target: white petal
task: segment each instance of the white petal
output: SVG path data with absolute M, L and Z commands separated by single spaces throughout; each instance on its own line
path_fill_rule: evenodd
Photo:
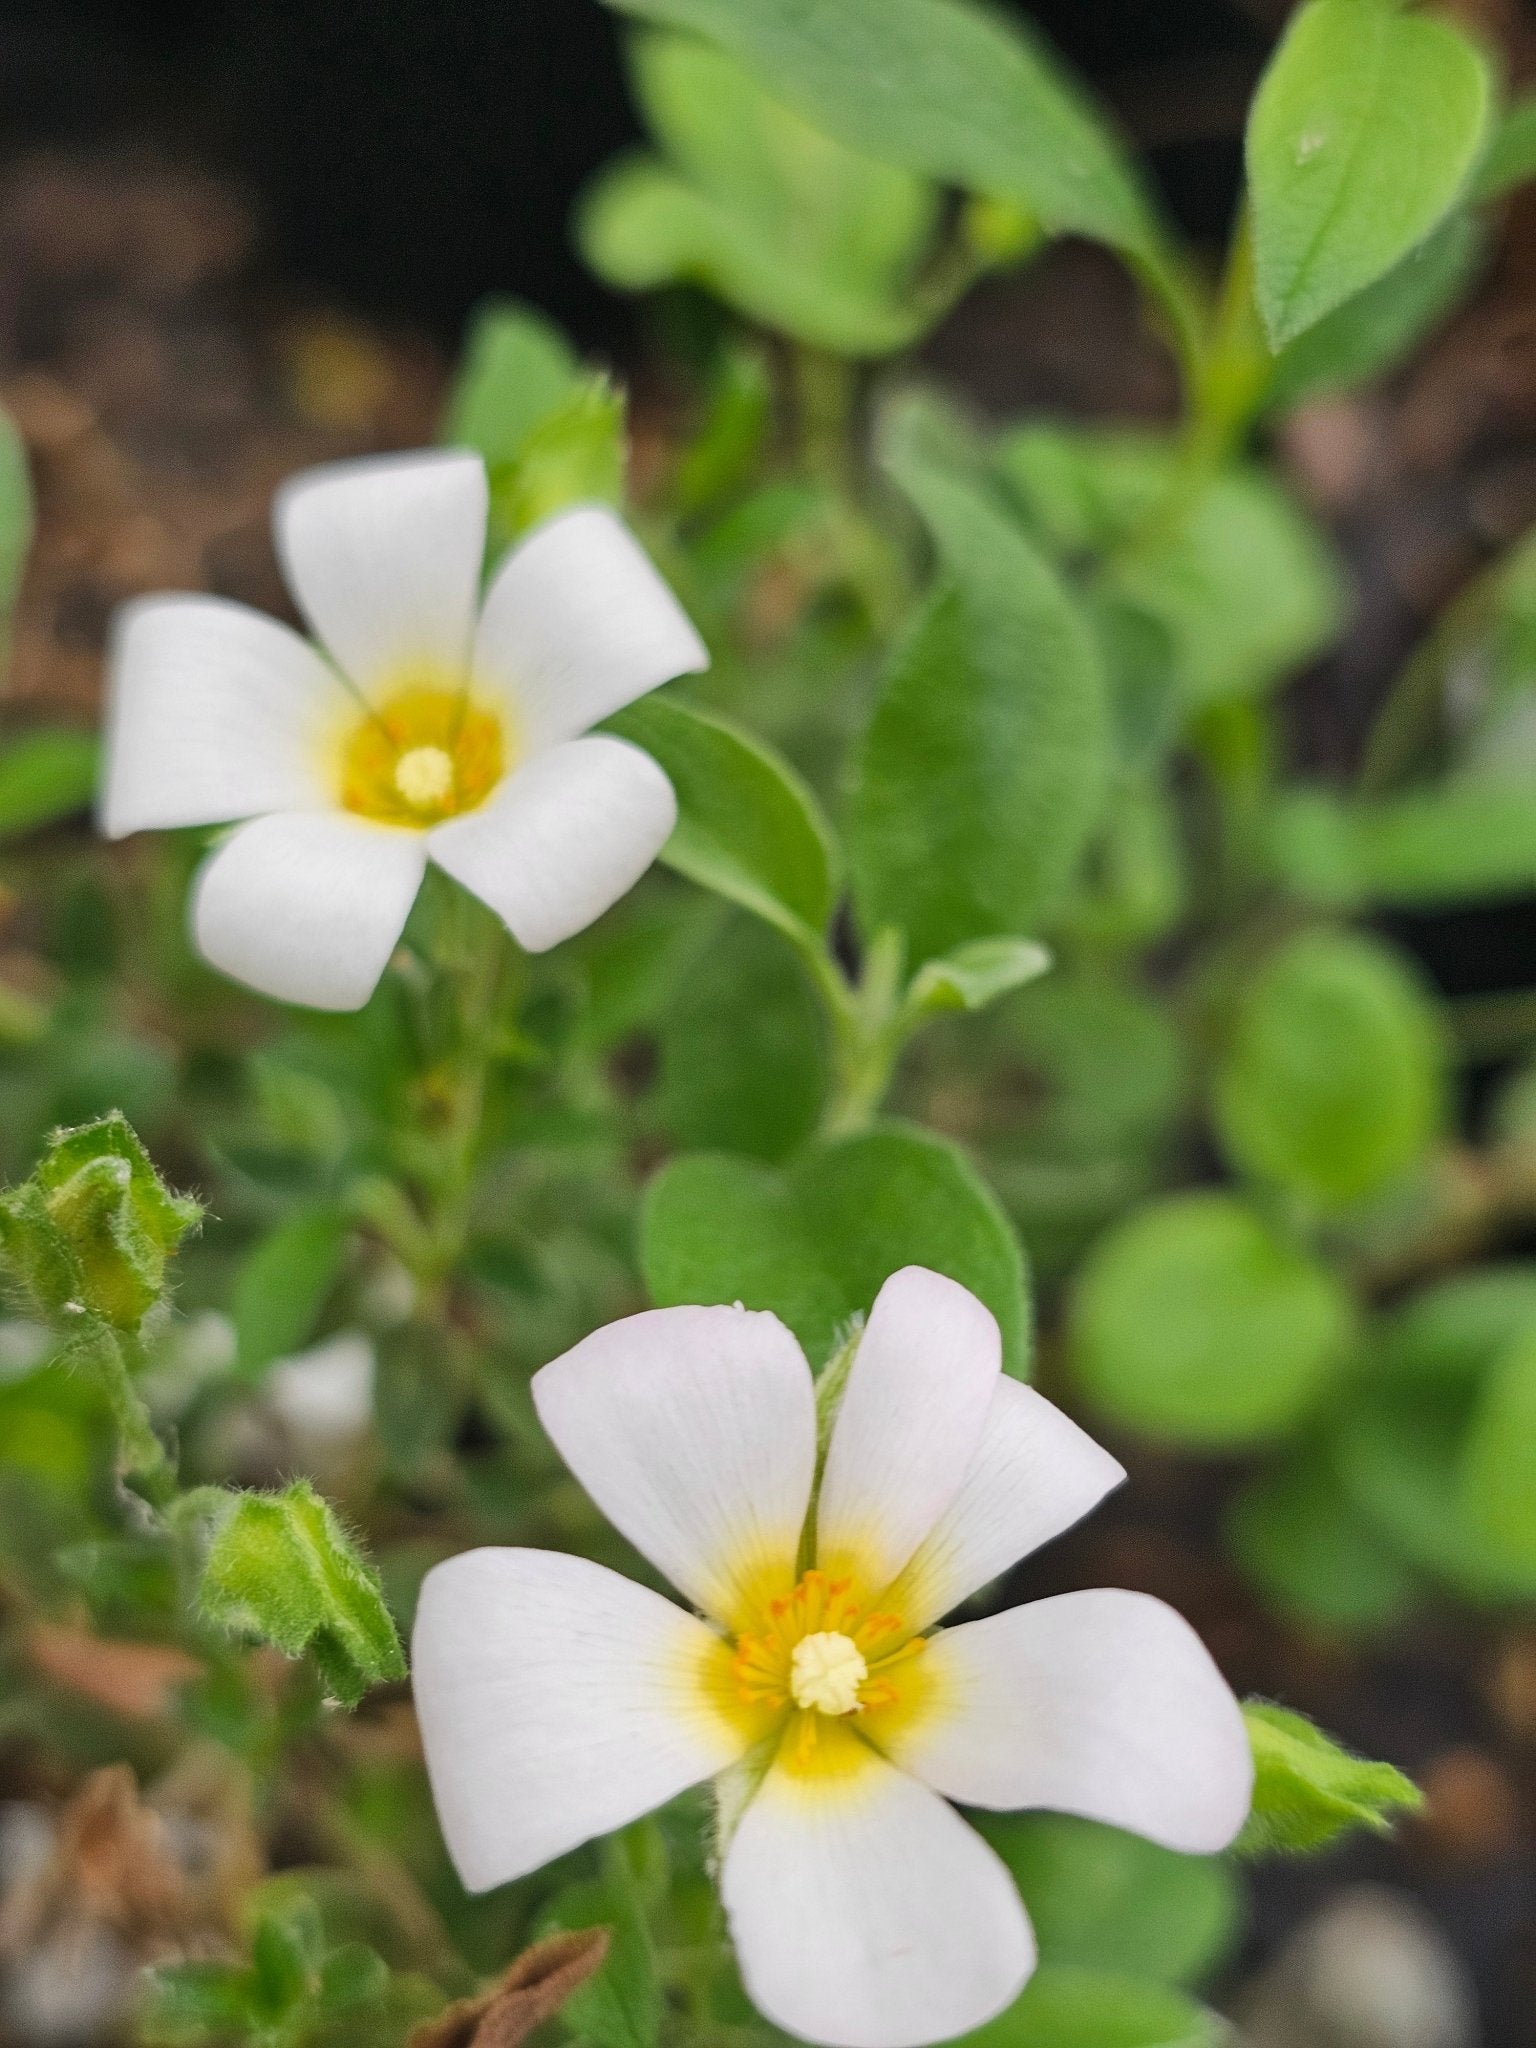
M 817 1512 L 817 1562 L 834 1569 L 847 1566 L 870 1592 L 894 1579 L 955 1497 L 977 1447 L 1001 1367 L 1001 1342 L 996 1320 L 980 1301 L 952 1280 L 921 1267 L 906 1267 L 886 1280 L 874 1304 L 846 1384 L 829 1445 Z
M 616 710 L 670 678 L 708 668 L 709 656 L 695 629 L 639 544 L 615 514 L 600 506 L 581 506 L 545 521 L 512 552 L 489 586 L 476 635 L 474 665 L 477 681 L 497 687 L 514 704 L 521 741 L 536 751 L 584 732 Z
M 358 688 L 373 696 L 387 691 L 392 681 L 434 673 L 449 687 L 465 674 L 472 643 L 486 528 L 488 488 L 482 459 L 464 451 L 429 451 L 409 455 L 372 457 L 322 466 L 291 478 L 280 490 L 273 509 L 277 546 L 291 590 L 318 637 Z
M 668 778 L 648 755 L 615 737 L 597 735 L 565 743 L 533 758 L 510 776 L 486 805 L 434 829 L 430 854 L 444 870 L 488 904 L 527 951 L 540 953 L 585 928 L 634 886 L 667 841 L 676 819 L 676 801 Z
M 647 1311 L 601 1329 L 534 1375 L 531 1390 L 541 1421 L 574 1474 L 613 1524 L 698 1606 L 727 1624 L 737 1625 L 754 1615 L 765 1594 L 788 1590 L 810 1495 L 817 1447 L 814 1395 L 808 1366 L 793 1335 L 771 1314 L 724 1305 Z
M 582 1557 L 520 1549 L 478 1549 L 450 1559 L 429 1572 L 422 1584 L 411 1647 L 414 1695 L 434 1798 L 449 1853 L 466 1888 L 477 1892 L 510 1881 L 591 1838 L 626 1824 L 737 1760 L 745 1740 L 711 1705 L 701 1677 L 722 1646 L 707 1627 L 660 1596 Z
M 920 1631 L 1025 1556 L 1075 1524 L 1126 1477 L 1124 1469 L 1081 1428 L 1035 1390 L 1003 1376 L 996 1383 L 980 1441 L 956 1495 L 882 1601 L 913 1631 Z
M 425 844 L 422 836 L 338 811 L 280 814 L 256 819 L 238 828 L 205 863 L 193 888 L 192 923 L 197 945 L 212 966 L 271 997 L 326 1010 L 353 1010 L 367 1001 L 397 942 L 425 871 Z
M 1100 1589 L 1062 1595 L 942 1632 L 931 1640 L 914 1670 L 921 1680 L 912 1712 L 897 1714 L 889 1731 L 871 1722 L 871 1733 L 895 1760 L 949 1797 L 976 1806 L 1004 1809 L 1042 1808 L 1080 1815 L 1133 1831 L 1175 1850 L 1210 1854 L 1228 1846 L 1247 1816 L 1253 1786 L 1251 1753 L 1238 1703 L 1197 1635 L 1175 1611 L 1146 1594 Z
M 739 1823 L 725 1858 L 720 1887 L 748 1995 L 770 2022 L 804 2039 L 838 2048 L 905 2048 L 950 2039 L 983 2023 L 1012 2002 L 1033 1970 L 1036 1944 L 1013 1881 L 994 1852 L 941 1798 L 865 1750 L 866 1759 L 848 1778 L 803 1778 L 773 1767 Z
M 100 823 L 109 838 L 145 829 L 227 822 L 271 810 L 321 807 L 334 799 L 322 780 L 327 728 L 345 716 L 351 699 L 318 653 L 282 623 L 242 605 L 208 596 L 172 595 L 136 600 L 117 614 L 109 660 L 106 765 Z

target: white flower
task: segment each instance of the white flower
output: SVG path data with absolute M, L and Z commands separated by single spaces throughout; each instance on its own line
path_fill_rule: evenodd
M 594 1501 L 705 1618 L 580 1557 L 517 1549 L 477 1549 L 440 1564 L 424 1580 L 413 1642 L 416 1698 L 438 1813 L 456 1869 L 472 1891 L 504 1883 L 725 1771 L 721 1807 L 734 1815 L 719 1878 L 745 1984 L 763 2014 L 789 2032 L 840 2048 L 901 2048 L 946 2039 L 979 2025 L 1013 2001 L 1035 1964 L 1032 1930 L 1003 1862 L 945 1801 L 991 1808 L 1046 1808 L 1091 1816 L 1184 1851 L 1215 1852 L 1235 1836 L 1251 1800 L 1252 1762 L 1238 1705 L 1191 1628 L 1165 1604 L 1128 1590 L 1076 1592 L 939 1632 L 940 1616 L 1085 1513 L 1125 1475 L 1115 1461 L 1035 1391 L 1001 1375 L 999 1331 L 987 1309 L 953 1281 L 909 1267 L 881 1289 L 846 1382 L 814 1502 L 818 1426 L 812 1378 L 796 1341 L 773 1315 L 719 1306 L 642 1313 L 596 1333 L 534 1377 L 542 1424 Z
M 266 1406 L 284 1427 L 301 1455 L 326 1461 L 356 1444 L 373 1421 L 376 1368 L 375 1346 L 364 1332 L 355 1329 L 338 1332 L 303 1352 L 275 1361 L 263 1376 L 262 1391 Z
M 280 623 L 241 605 L 209 596 L 167 595 L 135 600 L 122 613 L 113 646 L 103 828 L 107 834 L 245 820 L 209 859 L 196 884 L 192 920 L 197 944 L 214 966 L 272 996 L 326 1009 L 349 1010 L 366 1002 L 396 943 L 430 858 L 493 908 L 525 948 L 539 952 L 585 927 L 633 885 L 671 833 L 676 805 L 667 777 L 642 751 L 589 728 L 666 679 L 708 666 L 699 637 L 627 529 L 605 507 L 581 506 L 545 521 L 508 555 L 479 601 L 489 487 L 480 457 L 457 450 L 331 464 L 288 481 L 273 508 L 277 545 L 290 587 L 325 654 Z

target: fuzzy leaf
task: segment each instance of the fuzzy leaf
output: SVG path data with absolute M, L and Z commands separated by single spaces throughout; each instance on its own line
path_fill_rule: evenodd
M 915 966 L 976 940 L 1028 933 L 1058 905 L 1076 872 L 1107 795 L 1110 735 L 1103 679 L 1091 637 L 1072 597 L 1014 520 L 971 481 L 926 462 L 904 460 L 896 476 L 930 525 L 947 578 L 894 656 L 854 763 L 848 839 L 854 898 L 866 934 L 890 926 L 905 933 Z
M 657 1305 L 738 1301 L 777 1312 L 800 1339 L 815 1366 L 828 1359 L 841 1324 L 868 1309 L 886 1277 L 911 1262 L 945 1273 L 978 1295 L 999 1319 L 1006 1371 L 1026 1377 L 1031 1339 L 1027 1276 L 1017 1241 L 995 1199 L 957 1148 L 925 1133 L 894 1125 L 808 1149 L 784 1172 L 725 1155 L 697 1154 L 673 1160 L 648 1186 L 641 1221 L 641 1265 Z
M 837 880 L 837 844 L 813 794 L 789 764 L 760 741 L 726 721 L 696 709 L 677 698 L 653 693 L 609 719 L 606 727 L 649 752 L 666 773 L 678 798 L 678 824 L 662 853 L 662 860 L 700 885 L 744 906 L 791 936 L 819 940 L 833 909 Z

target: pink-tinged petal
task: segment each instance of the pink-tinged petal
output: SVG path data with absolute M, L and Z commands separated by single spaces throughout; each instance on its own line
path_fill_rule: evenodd
M 1080 1815 L 1136 1832 L 1173 1850 L 1212 1854 L 1230 1844 L 1248 1814 L 1254 1769 L 1239 1705 L 1196 1633 L 1172 1608 L 1144 1594 L 1103 1588 L 1062 1595 L 942 1632 L 930 1640 L 913 1669 L 913 1704 L 871 1717 L 870 1732 L 895 1762 L 947 1796 L 970 1805 L 1007 1810 L 1041 1808 Z
M 514 720 L 528 749 L 537 751 L 585 732 L 613 712 L 670 678 L 708 668 L 708 652 L 674 596 L 623 522 L 604 506 L 587 505 L 561 513 L 541 524 L 513 550 L 490 583 L 476 634 L 474 668 L 478 684 L 495 688 L 514 706 Z
M 1123 1467 L 1074 1422 L 1032 1388 L 1004 1376 L 996 1384 L 979 1443 L 958 1492 L 882 1601 L 913 1631 L 921 1631 L 1029 1553 L 1075 1524 L 1126 1478 Z
M 258 818 L 238 828 L 206 861 L 193 888 L 192 925 L 199 951 L 219 970 L 275 999 L 327 1010 L 350 1011 L 367 1002 L 398 940 L 425 871 L 425 845 L 422 836 L 339 811 L 283 814 Z
M 705 1676 L 720 1653 L 720 1641 L 702 1623 L 661 1597 L 584 1558 L 531 1550 L 486 1548 L 461 1554 L 432 1569 L 423 1581 L 412 1638 L 413 1687 L 432 1789 L 445 1841 L 463 1884 L 477 1893 L 521 1876 L 587 1840 L 619 1828 L 737 1760 L 745 1745 L 743 1735 L 712 1707 Z
M 792 2035 L 833 2048 L 916 2048 L 969 2032 L 1012 2004 L 1034 1968 L 1036 1944 L 1011 1876 L 994 1852 L 942 1799 L 847 1736 L 839 1739 L 863 1752 L 849 1770 L 801 1777 L 776 1763 L 742 1815 L 726 1853 L 720 1885 L 746 1989 L 763 2016 Z
M 1001 1368 L 1001 1341 L 995 1318 L 975 1296 L 950 1279 L 918 1266 L 892 1274 L 879 1292 L 859 1344 L 834 1423 L 817 1509 L 817 1561 L 831 1570 L 850 1569 L 863 1589 L 874 1592 L 893 1581 L 954 1498 L 976 1451 Z
M 814 1474 L 817 1426 L 810 1372 L 794 1336 L 771 1314 L 726 1306 L 696 1306 L 647 1311 L 601 1329 L 535 1375 L 531 1388 L 540 1419 L 567 1464 L 608 1519 L 697 1606 L 733 1628 L 756 1619 L 763 1598 L 789 1589 Z
M 487 520 L 488 485 L 481 457 L 463 451 L 435 450 L 405 455 L 376 456 L 322 466 L 294 476 L 279 491 L 274 508 L 275 539 L 289 585 L 317 637 L 359 690 L 374 697 L 411 684 L 453 688 L 465 677 L 473 640 Z
M 346 715 L 350 699 L 340 681 L 315 650 L 287 627 L 243 605 L 208 596 L 175 594 L 135 600 L 117 614 L 109 657 L 102 830 L 113 839 L 135 831 L 227 822 L 272 811 L 323 807 L 335 799 L 324 775 L 327 736 Z
M 676 821 L 676 800 L 666 775 L 646 753 L 615 737 L 596 735 L 562 744 L 525 762 L 484 806 L 435 828 L 430 839 L 431 858 L 499 915 L 518 942 L 531 953 L 547 950 L 590 925 L 635 885 L 666 842 Z

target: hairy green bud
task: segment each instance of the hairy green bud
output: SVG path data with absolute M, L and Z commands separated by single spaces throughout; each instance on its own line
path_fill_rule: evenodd
M 279 1493 L 230 1494 L 216 1514 L 200 1582 L 201 1608 L 212 1622 L 237 1636 L 269 1642 L 291 1658 L 311 1654 L 330 1693 L 345 1705 L 354 1706 L 371 1685 L 405 1676 L 404 1656 L 375 1571 L 361 1556 L 329 1504 L 301 1479 Z
M 120 1331 L 134 1331 L 166 1291 L 168 1260 L 202 1213 L 195 1200 L 174 1194 L 162 1183 L 142 1143 L 119 1112 L 55 1135 L 29 1180 L 0 1195 L 0 1250 L 30 1305 L 49 1322 L 71 1325 L 82 1314 L 96 1317 Z

